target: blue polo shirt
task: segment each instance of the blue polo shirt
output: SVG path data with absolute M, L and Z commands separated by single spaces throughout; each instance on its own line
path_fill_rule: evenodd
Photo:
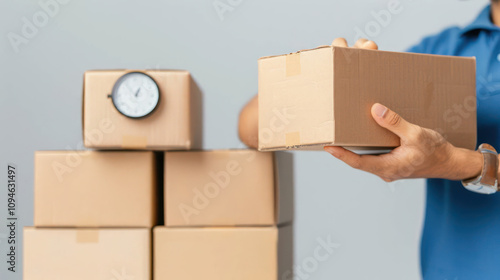
M 500 279 L 500 194 L 486 195 L 477 194 L 464 189 L 460 182 L 436 179 L 429 179 L 427 183 L 427 204 L 421 244 L 421 266 L 424 279 L 456 280 L 469 279 Z M 440 33 L 423 39 L 421 43 L 409 49 L 409 52 L 476 57 L 477 63 L 478 143 L 488 143 L 500 150 L 500 28 L 493 24 L 490 17 L 490 6 L 487 6 L 472 23 L 464 28 L 454 27 L 447 29 Z

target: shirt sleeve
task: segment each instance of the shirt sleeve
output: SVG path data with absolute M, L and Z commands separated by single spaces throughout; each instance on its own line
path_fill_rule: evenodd
M 417 53 L 425 53 L 426 47 L 429 43 L 428 41 L 428 37 L 426 37 L 417 44 L 412 46 L 406 50 L 408 51 L 406 52 Z
M 452 55 L 453 51 L 456 46 L 456 42 L 459 35 L 461 29 L 458 27 L 451 27 L 437 34 L 435 34 L 425 37 L 418 44 L 414 45 L 407 50 L 407 52 L 418 53 L 429 54 Z

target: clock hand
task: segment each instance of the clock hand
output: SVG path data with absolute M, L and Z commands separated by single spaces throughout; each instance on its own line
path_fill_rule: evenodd
M 132 93 L 133 93 L 133 90 L 130 85 L 126 82 L 125 81 L 125 85 L 129 92 Z
M 137 98 L 141 88 L 139 87 L 135 94 L 136 99 Z

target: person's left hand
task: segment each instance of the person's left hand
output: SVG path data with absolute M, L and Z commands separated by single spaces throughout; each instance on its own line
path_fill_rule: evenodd
M 394 133 L 400 137 L 400 145 L 389 153 L 381 155 L 358 155 L 341 147 L 331 146 L 323 147 L 326 151 L 353 167 L 375 174 L 387 182 L 405 178 L 440 178 L 454 180 L 460 180 L 474 177 L 480 174 L 482 167 L 482 157 L 480 153 L 470 150 L 455 147 L 437 132 L 408 122 L 394 112 L 382 105 L 377 103 L 372 106 L 371 112 L 373 117 L 378 124 Z

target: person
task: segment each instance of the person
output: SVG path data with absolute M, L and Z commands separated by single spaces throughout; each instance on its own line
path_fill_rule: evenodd
M 408 122 L 391 109 L 377 103 L 372 106 L 371 113 L 377 123 L 400 137 L 400 145 L 389 153 L 381 155 L 358 155 L 341 147 L 324 147 L 326 151 L 351 166 L 374 174 L 388 182 L 404 178 L 427 178 L 426 211 L 421 243 L 421 270 L 423 279 L 500 279 L 500 266 L 496 259 L 500 257 L 500 194 L 487 195 L 469 191 L 464 188 L 460 181 L 470 178 L 481 178 L 486 167 L 488 151 L 482 153 L 453 146 L 437 132 Z M 478 143 L 488 143 L 495 147 L 500 147 L 500 1 L 493 0 L 477 17 L 473 22 L 463 28 L 451 27 L 438 34 L 424 38 L 420 43 L 410 48 L 407 52 L 446 55 L 476 57 Z M 239 134 L 241 141 L 251 147 L 257 147 L 258 139 L 258 97 L 254 97 L 241 111 L 239 123 Z M 373 41 L 361 39 L 352 47 L 374 49 L 379 49 Z M 496 165 L 492 170 L 491 180 L 496 181 L 499 176 L 497 155 L 495 154 Z M 341 37 L 333 41 L 332 45 L 347 47 L 347 41 Z

